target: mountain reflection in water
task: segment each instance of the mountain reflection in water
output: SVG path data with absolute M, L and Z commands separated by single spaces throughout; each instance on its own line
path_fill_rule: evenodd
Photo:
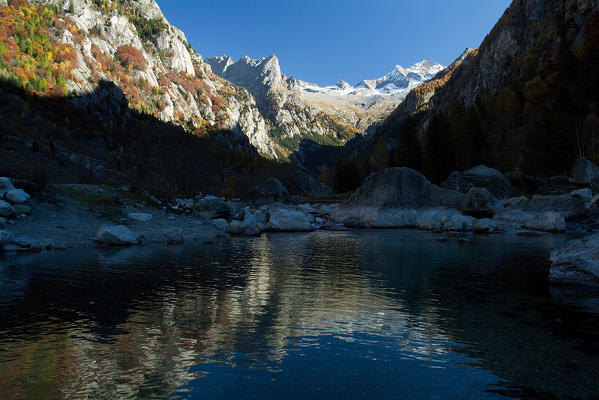
M 472 244 L 437 243 L 430 232 L 381 230 L 340 233 L 283 234 L 226 240 L 209 246 L 158 247 L 77 251 L 0 259 L 0 398 L 114 398 L 118 397 L 175 398 L 501 398 L 505 395 L 532 398 L 546 396 L 590 398 L 599 395 L 599 304 L 597 293 L 553 288 L 547 282 L 547 258 L 551 249 L 564 244 L 564 236 L 525 238 L 510 235 L 478 236 Z

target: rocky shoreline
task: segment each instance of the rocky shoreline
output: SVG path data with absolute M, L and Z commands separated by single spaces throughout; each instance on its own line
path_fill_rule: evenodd
M 468 241 L 467 235 L 509 232 L 529 236 L 570 231 L 594 231 L 599 215 L 599 195 L 594 195 L 591 187 L 584 187 L 565 193 L 516 197 L 511 181 L 498 171 L 482 166 L 467 171 L 454 173 L 440 186 L 432 184 L 422 174 L 407 168 L 391 168 L 372 174 L 346 202 L 329 204 L 317 201 L 289 204 L 290 197 L 281 183 L 272 179 L 252 189 L 249 203 L 212 196 L 206 196 L 162 202 L 148 194 L 135 196 L 125 188 L 85 185 L 53 185 L 46 191 L 30 195 L 25 189 L 36 190 L 35 185 L 27 182 L 14 183 L 8 178 L 0 178 L 0 238 L 0 253 L 23 253 L 86 247 L 154 245 L 177 245 L 189 242 L 208 244 L 231 235 L 256 236 L 266 232 L 310 232 L 318 230 L 337 230 L 382 228 L 427 230 L 443 234 L 438 240 L 458 236 L 462 242 Z M 555 282 L 599 283 L 598 241 L 594 235 L 582 245 L 572 244 L 553 253 L 550 279 Z M 576 254 L 585 253 L 585 262 Z

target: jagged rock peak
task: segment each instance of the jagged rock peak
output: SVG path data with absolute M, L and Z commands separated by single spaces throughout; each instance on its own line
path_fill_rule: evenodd
M 149 19 L 159 19 L 166 20 L 159 6 L 155 0 L 123 0 L 120 2 L 124 5 L 127 5 L 135 9 L 139 12 L 142 17 Z

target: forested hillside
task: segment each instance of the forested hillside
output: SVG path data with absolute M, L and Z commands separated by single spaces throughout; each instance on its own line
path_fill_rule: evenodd
M 594 1 L 548 0 L 515 0 L 475 53 L 457 67 L 445 81 L 433 80 L 429 85 L 437 85 L 433 93 L 426 93 L 427 86 L 418 87 L 407 99 L 413 104 L 403 103 L 367 142 L 360 155 L 337 165 L 342 168 L 358 169 L 361 177 L 388 166 L 409 166 L 424 172 L 433 182 L 442 182 L 453 170 L 464 170 L 482 163 L 506 172 L 513 171 L 544 177 L 567 173 L 575 158 L 582 154 L 595 162 L 599 161 L 599 77 L 599 5 Z M 360 184 L 357 178 L 349 187 Z

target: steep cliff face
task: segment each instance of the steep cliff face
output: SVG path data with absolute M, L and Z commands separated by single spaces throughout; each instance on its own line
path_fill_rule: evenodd
M 495 96 L 503 89 L 522 79 L 528 79 L 543 72 L 553 71 L 565 46 L 575 54 L 585 40 L 584 28 L 593 12 L 599 11 L 599 2 L 595 0 L 515 0 L 480 46 L 478 53 L 468 64 L 458 68 L 454 75 L 430 101 L 431 108 L 447 109 L 452 101 L 459 101 L 466 107 L 473 106 L 479 94 L 485 97 Z
M 307 142 L 323 145 L 342 145 L 361 132 L 349 123 L 343 121 L 304 101 L 297 81 L 293 78 L 287 78 L 281 71 L 278 58 L 272 55 L 258 60 L 245 57 L 235 62 L 230 57 L 219 57 L 206 59 L 207 63 L 212 67 L 212 71 L 231 82 L 248 90 L 255 99 L 258 108 L 264 118 L 268 120 L 271 127 L 270 136 L 280 149 L 280 156 L 287 157 L 294 153 L 301 152 L 302 145 Z
M 25 1 L 10 1 L 1 12 L 5 29 L 0 34 L 0 42 L 6 49 L 0 69 L 2 75 L 18 81 L 39 94 L 79 94 L 92 93 L 101 81 L 111 81 L 121 88 L 133 109 L 151 114 L 164 121 L 181 125 L 191 132 L 200 135 L 219 130 L 230 132 L 223 136 L 229 146 L 250 150 L 254 148 L 263 154 L 275 156 L 277 147 L 268 136 L 268 125 L 258 110 L 252 96 L 244 89 L 234 85 L 212 73 L 210 68 L 188 43 L 183 32 L 169 24 L 155 0 L 127 0 L 118 2 L 111 0 L 30 0 L 30 5 Z M 28 42 L 25 37 L 32 32 L 37 34 Z M 51 60 L 45 60 L 43 52 L 49 51 Z M 31 85 L 31 77 L 36 79 L 37 85 Z

